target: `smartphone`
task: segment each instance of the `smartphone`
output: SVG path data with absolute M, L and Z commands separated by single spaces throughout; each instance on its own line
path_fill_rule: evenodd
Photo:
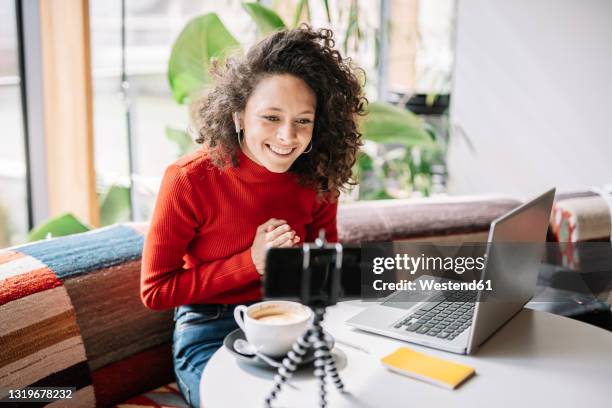
M 361 292 L 361 248 L 357 246 L 340 246 L 340 253 L 334 244 L 328 244 L 323 247 L 309 246 L 305 252 L 304 247 L 288 248 L 271 248 L 266 254 L 266 267 L 263 278 L 264 298 L 299 301 L 305 304 L 316 302 L 331 305 L 341 301 L 360 298 Z M 336 263 L 340 260 L 340 269 L 336 273 Z

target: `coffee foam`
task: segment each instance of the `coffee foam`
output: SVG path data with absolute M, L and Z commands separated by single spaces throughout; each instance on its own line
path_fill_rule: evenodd
M 266 324 L 279 325 L 296 323 L 304 320 L 308 315 L 303 309 L 299 308 L 278 306 L 279 305 L 271 305 L 258 309 L 252 310 L 249 314 L 250 317 L 255 320 Z
M 280 313 L 278 314 L 262 314 L 255 318 L 257 321 L 266 323 L 267 324 L 274 324 L 278 325 L 294 323 L 298 322 L 303 320 L 304 316 L 293 313 Z

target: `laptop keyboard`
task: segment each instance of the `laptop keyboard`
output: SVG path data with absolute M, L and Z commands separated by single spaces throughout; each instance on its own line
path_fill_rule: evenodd
M 453 291 L 436 295 L 430 299 L 418 309 L 405 317 L 393 326 L 397 329 L 402 329 L 408 332 L 413 332 L 443 339 L 452 340 L 464 331 L 471 325 L 477 292 Z

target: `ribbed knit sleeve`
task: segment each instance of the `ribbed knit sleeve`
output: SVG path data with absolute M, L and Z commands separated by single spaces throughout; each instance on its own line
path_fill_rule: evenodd
M 162 310 L 185 304 L 206 303 L 224 292 L 231 291 L 250 284 L 260 279 L 250 255 L 250 248 L 232 256 L 185 268 L 183 257 L 187 252 L 188 245 L 192 241 L 203 221 L 204 214 L 201 207 L 204 204 L 198 201 L 192 182 L 182 167 L 172 164 L 165 172 L 144 246 L 141 275 L 141 299 L 146 306 L 155 310 Z
M 337 221 L 337 213 L 338 203 L 337 201 L 333 202 L 321 201 L 323 202 L 316 202 L 314 206 L 313 215 L 313 222 L 306 226 L 307 233 L 305 242 L 313 242 L 318 237 L 320 229 L 324 229 L 326 234 L 325 236 L 327 242 L 338 242 Z

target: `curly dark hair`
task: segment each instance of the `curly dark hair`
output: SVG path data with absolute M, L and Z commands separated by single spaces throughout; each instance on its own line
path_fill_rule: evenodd
M 316 189 L 319 197 L 337 198 L 341 190 L 356 183 L 352 180 L 352 168 L 362 141 L 357 122 L 358 116 L 365 115 L 367 100 L 363 95 L 362 86 L 356 74 L 364 71 L 354 66 L 350 58 L 343 58 L 334 47 L 333 32 L 328 29 L 314 30 L 304 24 L 298 28 L 275 32 L 251 47 L 244 57 L 236 56 L 227 58 L 224 65 L 214 63 L 211 69 L 214 85 L 206 94 L 192 105 L 193 123 L 198 133 L 197 142 L 208 146 L 210 159 L 217 167 L 225 167 L 231 160 L 232 166 L 237 166 L 237 153 L 240 148 L 237 139 L 232 114 L 243 110 L 249 97 L 260 80 L 270 75 L 291 74 L 303 80 L 314 92 L 317 100 L 311 152 L 300 156 L 292 165 L 289 171 L 297 174 L 300 184 Z

